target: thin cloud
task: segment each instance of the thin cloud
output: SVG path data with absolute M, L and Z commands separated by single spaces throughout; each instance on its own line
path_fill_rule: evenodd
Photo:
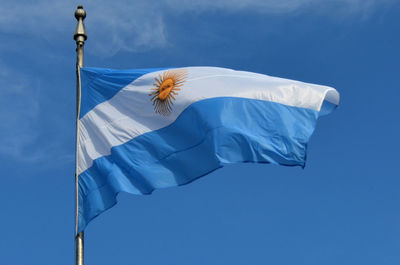
M 37 135 L 36 131 L 33 128 L 33 124 L 39 115 L 39 103 L 37 99 L 35 88 L 30 86 L 28 80 L 20 75 L 13 73 L 3 65 L 1 65 L 0 69 L 2 69 L 1 74 L 0 85 L 2 88 L 0 91 L 0 120 L 2 121 L 0 124 L 0 138 L 4 140 L 4 142 L 0 147 L 0 154 L 15 157 L 21 160 L 32 160 L 35 155 L 27 155 L 25 151 L 25 147 L 34 141 Z M 9 81 L 13 79 L 13 83 Z
M 90 18 L 91 22 L 86 25 L 87 29 L 91 34 L 94 39 L 93 44 L 93 51 L 97 54 L 99 53 L 105 56 L 110 56 L 121 50 L 134 52 L 139 51 L 143 51 L 164 46 L 167 42 L 166 38 L 164 16 L 159 6 L 148 3 L 124 3 L 106 2 L 100 5 L 96 2 L 94 5 L 90 2 L 85 6 L 90 12 Z M 106 40 L 107 45 L 103 45 Z
M 201 12 L 212 9 L 217 9 L 221 11 L 231 12 L 252 11 L 260 13 L 288 13 L 302 9 L 313 9 L 316 13 L 329 11 L 330 15 L 340 14 L 345 13 L 349 14 L 370 12 L 370 10 L 380 6 L 386 6 L 395 2 L 395 0 L 327 0 L 323 1 L 317 0 L 282 0 L 278 1 L 274 0 L 204 0 L 200 1 L 194 0 L 165 0 L 169 6 L 179 10 L 196 10 Z
M 168 44 L 168 37 L 166 33 L 168 28 L 168 19 L 171 14 L 183 14 L 187 11 L 200 12 L 216 11 L 220 12 L 252 12 L 266 14 L 287 14 L 304 10 L 311 11 L 315 14 L 322 13 L 329 17 L 358 16 L 363 19 L 377 9 L 389 7 L 396 0 L 328 0 L 324 1 L 316 0 L 206 0 L 199 1 L 195 0 L 128 1 L 98 1 L 88 0 L 81 1 L 87 11 L 90 22 L 86 24 L 90 37 L 92 46 L 89 52 L 102 57 L 109 57 L 122 50 L 131 52 L 144 51 L 164 47 Z M 33 3 L 19 2 L 4 3 L 0 13 L 0 32 L 29 35 L 44 38 L 51 42 L 57 42 L 59 37 L 67 33 L 72 35 L 75 23 L 73 12 L 76 7 L 76 1 L 55 1 L 45 0 Z
M 26 75 L 11 68 L 0 62 L 0 99 L 0 136 L 2 143 L 0 146 L 0 155 L 25 163 L 45 164 L 49 161 L 53 161 L 53 164 L 47 166 L 56 166 L 54 157 L 63 158 L 59 163 L 73 162 L 73 155 L 60 153 L 60 142 L 53 138 L 42 141 L 43 135 L 40 135 L 47 129 L 40 127 L 40 121 L 41 117 L 44 113 L 41 107 L 41 100 L 43 100 L 43 86 L 39 79 L 33 78 Z

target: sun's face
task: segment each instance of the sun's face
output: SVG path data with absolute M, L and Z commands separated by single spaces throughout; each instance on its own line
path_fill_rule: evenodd
M 172 105 L 174 100 L 178 93 L 181 89 L 178 87 L 182 87 L 187 77 L 187 70 L 168 70 L 159 75 L 155 79 L 156 83 L 152 84 L 155 86 L 150 90 L 155 91 L 148 95 L 150 95 L 154 106 L 155 112 L 165 116 L 169 115 L 172 110 Z

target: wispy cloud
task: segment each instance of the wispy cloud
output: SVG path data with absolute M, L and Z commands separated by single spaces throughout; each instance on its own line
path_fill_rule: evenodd
M 0 120 L 2 121 L 0 124 L 0 138 L 4 140 L 3 144 L 0 147 L 0 154 L 19 158 L 25 160 L 35 160 L 36 154 L 25 154 L 25 147 L 34 141 L 38 134 L 33 129 L 33 124 L 38 117 L 40 108 L 37 98 L 38 91 L 27 79 L 17 74 L 13 73 L 10 69 L 5 67 L 4 64 L 0 64 L 0 87 L 3 87 L 0 91 Z
M 369 12 L 373 8 L 386 5 L 394 2 L 394 0 L 326 0 L 322 1 L 318 0 L 282 0 L 278 1 L 274 0 L 204 0 L 200 1 L 192 0 L 186 0 L 182 1 L 178 0 L 166 0 L 169 6 L 182 10 L 197 10 L 204 11 L 212 9 L 217 9 L 222 11 L 233 12 L 247 11 L 249 10 L 264 13 L 287 13 L 306 8 L 311 8 L 317 12 L 324 12 L 329 11 L 329 14 L 334 15 L 338 13 L 347 13 L 349 14 Z
M 98 55 L 107 57 L 113 55 L 120 50 L 134 51 L 151 49 L 162 46 L 166 43 L 164 16 L 159 3 L 151 4 L 153 3 L 126 1 L 82 1 L 86 10 L 88 10 L 91 23 L 86 25 L 94 45 L 92 51 Z M 43 0 L 32 3 L 21 3 L 17 2 L 5 3 L 0 10 L 0 32 L 15 34 L 23 34 L 26 36 L 34 36 L 56 42 L 58 37 L 67 33 L 71 37 L 76 22 L 73 16 L 76 6 L 75 1 L 57 1 Z M 108 45 L 103 45 L 106 39 Z
M 87 10 L 90 10 L 90 15 L 91 23 L 86 25 L 88 30 L 94 38 L 101 38 L 93 42 L 95 52 L 104 55 L 112 55 L 119 50 L 132 51 L 146 50 L 163 46 L 166 44 L 165 22 L 164 15 L 157 4 L 153 4 L 150 2 L 141 2 L 137 3 L 127 2 L 106 2 L 100 5 L 89 2 L 86 6 Z M 104 40 L 107 40 L 107 45 L 104 45 Z
M 274 0 L 173 0 L 147 1 L 101 1 L 85 0 L 81 1 L 88 12 L 88 18 L 91 22 L 86 24 L 94 47 L 90 50 L 98 56 L 109 57 L 121 50 L 130 51 L 144 51 L 165 46 L 168 42 L 167 30 L 169 25 L 168 19 L 171 14 L 183 14 L 187 11 L 202 12 L 214 11 L 223 12 L 251 12 L 267 14 L 288 14 L 308 9 L 312 13 L 323 13 L 332 18 L 357 15 L 364 18 L 378 8 L 391 6 L 396 0 L 282 0 L 278 1 Z M 72 14 L 76 6 L 76 1 L 58 1 L 42 0 L 33 3 L 19 2 L 4 3 L 0 12 L 0 32 L 19 33 L 39 36 L 51 40 L 67 32 L 72 34 L 75 21 Z M 103 44 L 107 40 L 107 45 Z
M 59 143 L 55 137 L 43 140 L 43 134 L 46 130 L 40 122 L 41 116 L 45 114 L 41 107 L 41 103 L 44 99 L 42 85 L 40 79 L 30 77 L 21 72 L 16 71 L 3 63 L 0 62 L 0 121 L 0 139 L 4 140 L 0 146 L 0 155 L 25 163 L 34 163 L 39 165 L 48 161 L 56 161 L 55 155 L 67 161 L 72 162 L 73 156 L 60 152 L 60 146 L 64 143 Z

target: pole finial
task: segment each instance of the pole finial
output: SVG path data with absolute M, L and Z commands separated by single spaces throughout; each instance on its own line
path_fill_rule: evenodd
M 78 5 L 76 10 L 75 13 L 75 17 L 78 21 L 74 35 L 74 39 L 78 44 L 78 42 L 82 42 L 83 43 L 87 38 L 87 36 L 85 28 L 83 21 L 85 19 L 86 15 L 86 11 L 84 10 L 82 5 Z

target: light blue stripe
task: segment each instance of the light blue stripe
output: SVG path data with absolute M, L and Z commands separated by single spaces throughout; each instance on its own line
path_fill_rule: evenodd
M 137 69 L 129 70 L 120 70 L 100 68 L 83 67 L 85 68 L 81 68 L 81 101 L 80 118 L 96 106 L 101 103 L 111 98 L 123 88 L 138 78 L 148 73 L 168 69 L 168 68 Z
M 288 106 L 277 103 L 252 99 L 236 98 L 214 98 L 197 102 L 188 107 L 177 119 L 174 123 L 164 128 L 141 135 L 126 143 L 112 148 L 110 155 L 95 159 L 93 166 L 81 174 L 79 180 L 80 197 L 79 222 L 79 231 L 83 230 L 89 221 L 116 203 L 116 194 L 122 191 L 135 194 L 149 194 L 155 189 L 181 185 L 186 184 L 226 164 L 242 162 L 271 163 L 289 166 L 300 166 L 304 167 L 306 158 L 306 146 L 318 120 L 319 112 L 313 110 Z
M 338 106 L 338 105 L 332 103 L 326 100 L 324 100 L 320 110 L 319 113 L 319 117 L 327 115 L 333 112 Z

